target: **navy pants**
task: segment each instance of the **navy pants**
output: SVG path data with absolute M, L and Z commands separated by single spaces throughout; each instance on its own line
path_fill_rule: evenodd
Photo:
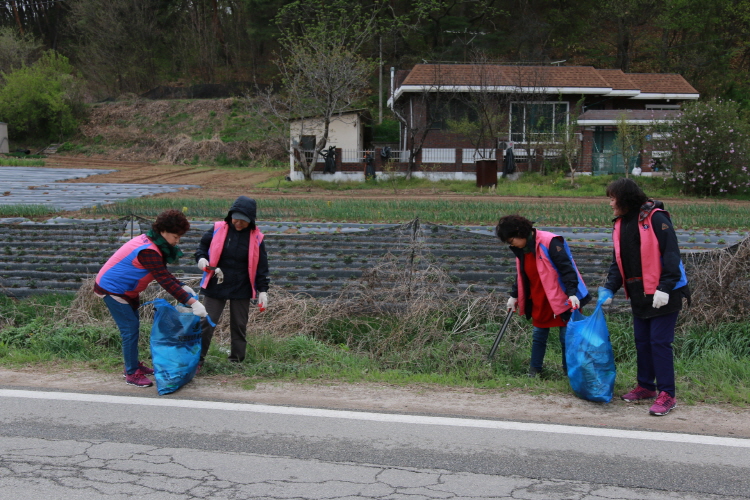
M 537 372 L 541 372 L 543 367 L 543 361 L 546 353 L 548 336 L 551 328 L 533 327 L 532 348 L 530 364 L 530 368 Z M 559 327 L 559 340 L 561 345 L 563 372 L 567 375 L 567 368 L 565 348 L 565 339 L 567 326 Z
M 674 332 L 679 311 L 665 315 L 646 319 L 634 317 L 634 332 L 637 355 L 637 381 L 640 386 L 649 390 L 664 391 L 675 397 L 675 380 L 673 350 Z

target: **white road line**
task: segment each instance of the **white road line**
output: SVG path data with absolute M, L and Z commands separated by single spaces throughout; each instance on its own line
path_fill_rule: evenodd
M 561 425 L 444 417 L 438 417 L 335 410 L 222 402 L 168 399 L 56 392 L 46 392 L 0 389 L 0 397 L 69 401 L 198 409 L 233 411 L 341 419 L 421 425 L 433 425 L 474 428 L 581 435 L 602 437 L 723 446 L 738 448 L 750 448 L 750 439 L 720 437 L 688 434 L 610 429 Z

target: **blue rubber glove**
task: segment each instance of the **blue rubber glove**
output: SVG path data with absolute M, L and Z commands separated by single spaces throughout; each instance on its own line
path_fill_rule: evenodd
M 614 293 L 610 289 L 603 287 L 598 287 L 598 295 L 597 306 L 602 305 L 609 305 L 612 301 Z

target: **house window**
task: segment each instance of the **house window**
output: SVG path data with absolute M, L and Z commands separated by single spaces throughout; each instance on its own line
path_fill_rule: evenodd
M 316 135 L 301 135 L 300 145 L 301 149 L 307 151 L 315 149 L 316 141 Z
M 512 102 L 510 108 L 510 131 L 511 141 L 516 143 L 543 142 L 556 142 L 556 137 L 560 132 L 561 127 L 567 126 L 569 102 Z
M 314 152 L 316 144 L 316 135 L 301 135 L 300 146 L 304 153 L 306 160 L 308 164 L 313 161 Z
M 450 130 L 450 121 L 459 122 L 463 120 L 474 121 L 478 121 L 478 115 L 476 111 L 466 103 L 460 100 L 454 98 L 449 100 L 437 98 L 431 101 L 429 108 L 430 129 L 441 130 Z

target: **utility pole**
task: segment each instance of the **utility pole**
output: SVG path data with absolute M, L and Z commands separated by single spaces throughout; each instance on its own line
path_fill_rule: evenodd
M 383 115 L 383 77 L 383 69 L 382 46 L 382 35 L 379 35 L 379 93 L 378 97 L 379 115 L 378 123 L 382 125 Z

